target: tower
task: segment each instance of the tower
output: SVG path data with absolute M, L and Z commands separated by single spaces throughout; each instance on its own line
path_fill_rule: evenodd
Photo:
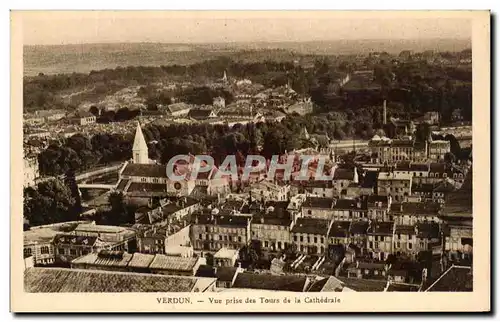
M 222 80 L 224 83 L 227 83 L 228 79 L 227 80 L 227 75 L 225 69 L 224 72 Z
M 145 164 L 149 163 L 148 153 L 148 149 L 142 130 L 139 122 L 138 121 L 132 150 L 133 156 L 133 162 L 139 164 Z
M 387 113 L 386 100 L 384 100 L 383 103 L 383 125 L 386 125 L 387 123 Z

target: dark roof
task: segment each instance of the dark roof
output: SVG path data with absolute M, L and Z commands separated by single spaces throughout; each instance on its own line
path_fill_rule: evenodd
M 121 179 L 119 183 L 118 184 L 116 189 L 120 191 L 123 191 L 130 180 L 126 179 Z
M 374 280 L 354 278 L 338 277 L 336 278 L 342 282 L 344 287 L 347 287 L 355 291 L 360 292 L 381 292 L 385 289 L 386 285 L 386 280 Z
M 212 110 L 210 109 L 191 109 L 188 114 L 188 117 L 196 119 L 205 119 L 209 117 L 212 112 Z
M 367 206 L 370 207 L 377 207 L 379 202 L 382 203 L 383 208 L 388 206 L 388 200 L 389 202 L 388 196 L 371 195 L 367 197 Z
M 415 234 L 415 227 L 411 225 L 396 225 L 395 230 L 395 234 L 416 235 Z
M 469 292 L 473 291 L 473 280 L 472 271 L 470 267 L 457 266 L 452 266 L 439 277 L 425 292 Z
M 333 180 L 353 180 L 354 178 L 354 170 L 352 169 L 338 168 L 334 170 Z
M 313 282 L 308 291 L 309 292 L 321 292 L 326 283 L 327 283 L 328 279 L 329 278 L 324 278 L 317 281 Z
M 306 276 L 285 275 L 281 276 L 279 275 L 261 274 L 243 273 L 239 273 L 236 278 L 234 283 L 233 288 L 256 289 L 271 290 L 281 291 L 300 292 L 304 292 L 308 280 Z
M 100 292 L 104 293 L 113 292 L 191 292 L 196 283 L 196 278 L 189 278 L 173 276 L 167 276 L 159 274 L 144 274 L 123 272 L 83 270 L 77 269 L 55 268 L 41 268 L 38 267 L 25 270 L 24 275 L 25 292 L 36 293 L 51 293 L 62 292 L 66 293 L 89 292 Z
M 410 166 L 410 171 L 421 172 L 428 172 L 429 170 L 429 165 L 427 164 L 411 163 Z
M 329 233 L 329 237 L 347 237 L 349 232 L 351 222 L 349 221 L 337 221 L 333 222 Z
M 391 147 L 412 147 L 414 146 L 414 142 L 409 140 L 393 140 L 391 143 Z
M 216 276 L 214 267 L 210 265 L 200 265 L 195 275 L 197 277 L 204 277 L 215 278 Z
M 254 213 L 253 215 L 252 224 L 264 224 L 269 225 L 286 226 L 290 226 L 292 221 L 291 215 L 286 211 L 278 211 L 277 212 L 275 208 L 274 212 L 268 213 L 262 212 Z
M 439 238 L 440 234 L 440 229 L 439 224 L 430 222 L 428 223 L 417 223 L 416 227 L 418 232 L 417 237 L 420 238 L 428 238 L 426 239 L 435 238 Z
M 440 210 L 441 210 L 441 204 L 437 202 L 427 201 L 425 202 L 403 202 L 402 205 L 402 212 L 407 214 L 422 215 L 438 215 Z
M 348 210 L 357 209 L 366 209 L 367 205 L 364 201 L 357 199 L 359 200 L 345 199 L 337 199 L 335 203 L 333 208 L 336 209 L 350 209 Z
M 330 181 L 326 181 L 315 180 L 311 181 L 307 181 L 304 185 L 305 188 L 321 188 L 328 189 L 333 187 L 333 183 Z
M 333 204 L 333 200 L 332 198 L 314 197 L 307 197 L 305 201 L 302 206 L 305 207 L 312 208 L 316 208 L 331 209 Z
M 216 277 L 218 281 L 231 282 L 233 281 L 234 276 L 237 272 L 237 268 L 235 267 L 218 267 L 216 271 Z
M 350 233 L 353 234 L 361 234 L 363 235 L 367 233 L 367 228 L 368 230 L 369 223 L 365 221 L 353 221 L 351 224 L 350 229 Z
M 361 183 L 361 187 L 364 188 L 371 188 L 375 187 L 376 183 L 377 183 L 378 173 L 377 171 L 367 171 L 364 176 Z
M 248 224 L 248 216 L 228 215 L 213 215 L 205 213 L 194 213 L 194 219 L 198 218 L 198 224 L 211 225 L 225 226 L 246 227 Z
M 393 232 L 394 222 L 372 222 L 368 228 L 367 233 L 367 234 L 372 235 L 392 235 Z
M 292 230 L 292 233 L 300 233 L 311 234 L 322 235 L 326 236 L 328 232 L 330 221 L 328 220 L 316 218 L 298 218 Z
M 437 172 L 441 173 L 445 173 L 447 169 L 447 165 L 444 163 L 431 163 L 429 166 L 429 171 L 434 173 Z
M 122 175 L 128 176 L 145 177 L 167 178 L 166 170 L 165 166 L 158 164 L 144 164 L 128 163 L 122 173 Z
M 423 183 L 419 184 L 412 184 L 412 192 L 427 193 L 432 193 L 434 189 L 434 184 L 430 183 Z

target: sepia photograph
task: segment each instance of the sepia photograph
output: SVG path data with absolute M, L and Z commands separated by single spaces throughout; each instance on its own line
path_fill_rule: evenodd
M 391 311 L 490 311 L 490 211 L 489 162 L 490 13 L 486 11 L 352 11 L 268 11 L 11 11 L 12 114 L 11 304 L 12 311 L 132 311 L 234 311 Z M 87 299 L 96 306 L 83 307 L 79 300 Z

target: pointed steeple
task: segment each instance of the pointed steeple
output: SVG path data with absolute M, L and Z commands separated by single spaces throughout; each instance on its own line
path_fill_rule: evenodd
M 357 183 L 355 184 L 359 183 L 359 179 L 356 165 L 354 168 L 354 172 L 353 183 Z
M 132 150 L 133 152 L 133 162 L 136 163 L 141 164 L 145 164 L 149 163 L 148 153 L 148 149 L 142 130 L 139 122 L 138 121 Z

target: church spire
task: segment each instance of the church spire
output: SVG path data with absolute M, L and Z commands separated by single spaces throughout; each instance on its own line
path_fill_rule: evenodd
M 132 150 L 133 152 L 133 161 L 134 163 L 143 164 L 149 163 L 148 153 L 148 149 L 142 130 L 139 122 L 138 121 Z

